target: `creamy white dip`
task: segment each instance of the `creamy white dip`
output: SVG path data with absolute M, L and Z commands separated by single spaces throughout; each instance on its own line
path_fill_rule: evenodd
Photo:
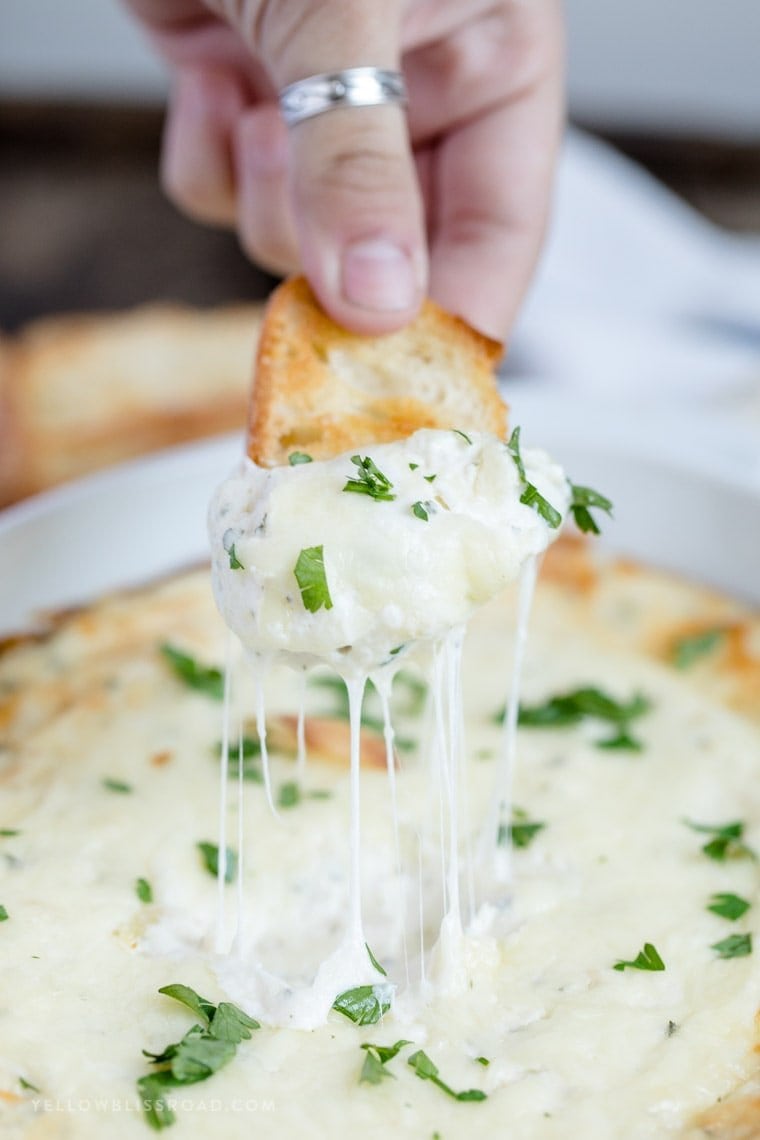
M 344 489 L 360 475 L 350 453 L 325 461 L 262 470 L 246 458 L 216 493 L 209 513 L 215 597 L 226 622 L 254 657 L 298 664 L 327 663 L 343 675 L 366 674 L 391 660 L 395 650 L 412 642 L 433 641 L 466 622 L 475 610 L 516 578 L 524 562 L 543 551 L 557 533 L 534 508 L 519 501 L 525 485 L 514 458 L 503 441 L 485 433 L 423 430 L 402 441 L 369 447 L 366 453 L 391 486 L 386 499 Z M 526 477 L 561 515 L 568 509 L 568 485 L 561 468 L 542 451 L 527 449 L 522 454 Z M 329 602 L 313 612 L 306 607 L 295 571 L 301 551 L 320 549 Z

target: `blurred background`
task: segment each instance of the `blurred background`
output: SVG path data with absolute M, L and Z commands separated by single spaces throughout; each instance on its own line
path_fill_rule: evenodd
M 137 28 L 114 0 L 1 0 L 0 21 L 0 328 L 10 330 L 43 313 L 120 308 L 153 299 L 176 299 L 199 305 L 263 296 L 272 283 L 242 257 L 233 236 L 185 221 L 162 197 L 157 182 L 157 160 L 167 76 Z M 711 219 L 732 230 L 760 233 L 760 5 L 757 0 L 636 0 L 566 0 L 569 35 L 569 99 L 571 120 L 602 137 L 642 164 Z

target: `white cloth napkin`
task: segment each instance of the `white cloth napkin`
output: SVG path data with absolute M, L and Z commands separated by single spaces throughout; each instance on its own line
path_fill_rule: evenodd
M 732 235 L 711 224 L 648 174 L 608 146 L 575 130 L 568 132 L 560 163 L 554 215 L 541 264 L 514 335 L 505 369 L 512 397 L 527 389 L 581 404 L 592 417 L 595 409 L 632 417 L 640 425 L 662 419 L 679 424 L 679 435 L 691 437 L 694 448 L 711 447 L 735 471 L 739 469 L 760 486 L 760 237 Z

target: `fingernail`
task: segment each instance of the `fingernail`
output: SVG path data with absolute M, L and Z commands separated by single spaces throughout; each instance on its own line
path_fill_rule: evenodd
M 418 299 L 417 275 L 410 255 L 398 245 L 386 239 L 377 238 L 358 241 L 348 246 L 344 252 L 342 268 L 342 289 L 344 298 L 350 303 L 367 310 L 390 312 L 414 308 Z

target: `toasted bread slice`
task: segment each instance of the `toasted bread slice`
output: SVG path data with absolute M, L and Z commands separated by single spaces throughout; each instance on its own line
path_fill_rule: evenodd
M 157 304 L 121 313 L 48 318 L 35 322 L 0 348 L 0 504 L 94 470 L 159 448 L 245 426 L 250 379 L 250 362 L 256 347 L 261 305 L 240 305 L 211 310 L 197 310 L 177 305 Z
M 489 431 L 503 438 L 506 432 L 506 407 L 499 396 L 494 370 L 503 348 L 428 300 L 413 323 L 397 332 L 374 337 L 354 334 L 336 325 L 321 309 L 304 277 L 298 277 L 281 284 L 269 301 L 259 343 L 249 425 L 248 454 L 259 466 L 283 465 L 294 450 L 304 449 L 314 458 L 326 458 L 365 444 L 397 440 L 423 428 L 457 428 Z

